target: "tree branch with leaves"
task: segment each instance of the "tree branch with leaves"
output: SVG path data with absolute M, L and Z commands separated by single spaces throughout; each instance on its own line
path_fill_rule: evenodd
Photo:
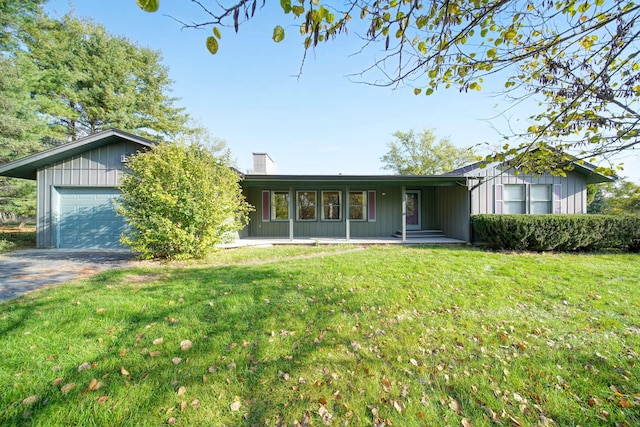
M 381 86 L 407 86 L 417 95 L 430 95 L 438 89 L 456 88 L 462 92 L 482 90 L 484 83 L 497 78 L 503 85 L 504 95 L 511 100 L 534 99 L 541 111 L 532 114 L 528 129 L 513 134 L 502 148 L 485 159 L 489 162 L 509 158 L 513 166 L 528 172 L 550 171 L 561 174 L 572 167 L 572 161 L 594 160 L 607 158 L 638 146 L 638 125 L 640 118 L 636 104 L 640 97 L 640 72 L 638 31 L 640 15 L 640 6 L 629 0 L 587 0 L 579 2 L 572 0 L 449 0 L 442 2 L 427 2 L 423 0 L 347 0 L 339 4 L 326 0 L 280 0 L 284 20 L 274 24 L 273 40 L 279 42 L 285 38 L 285 29 L 291 24 L 298 26 L 304 53 L 327 42 L 335 42 L 353 31 L 363 40 L 361 53 L 374 52 L 372 63 L 358 75 L 370 84 Z M 242 24 L 252 19 L 265 3 L 257 0 L 205 1 L 193 1 L 206 15 L 207 21 L 185 25 L 194 28 L 212 27 L 213 34 L 207 37 L 207 46 L 214 55 L 218 50 L 222 31 L 226 26 L 238 32 Z M 159 0 L 137 0 L 138 6 L 147 11 L 159 10 Z

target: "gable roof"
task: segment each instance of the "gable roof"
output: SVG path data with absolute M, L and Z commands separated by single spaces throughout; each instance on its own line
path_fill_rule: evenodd
M 572 161 L 573 170 L 570 170 L 584 176 L 586 184 L 592 184 L 610 182 L 617 180 L 618 176 L 607 176 L 599 172 L 596 172 L 597 166 L 587 162 L 580 163 L 577 161 Z M 493 165 L 499 166 L 508 162 L 498 163 L 488 163 L 484 161 L 479 161 L 474 163 L 473 163 L 443 174 L 444 176 L 453 175 L 455 176 L 460 175 L 470 175 L 473 171 L 481 169 L 481 165 L 486 165 L 487 168 Z
M 90 150 L 122 141 L 127 141 L 132 142 L 144 147 L 151 147 L 157 144 L 156 142 L 116 129 L 110 129 L 34 154 L 6 164 L 0 165 L 0 176 L 28 179 L 35 180 L 37 175 L 37 170 L 48 165 L 82 153 Z

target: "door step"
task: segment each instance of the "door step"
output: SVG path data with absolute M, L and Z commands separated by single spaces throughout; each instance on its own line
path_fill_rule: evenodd
M 406 230 L 406 239 L 416 239 L 435 238 L 439 238 L 446 237 L 444 233 L 440 230 Z M 397 238 L 402 238 L 402 231 L 397 231 L 391 236 Z

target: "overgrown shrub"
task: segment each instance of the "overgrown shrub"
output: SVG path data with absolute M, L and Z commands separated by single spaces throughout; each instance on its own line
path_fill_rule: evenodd
M 247 223 L 247 213 L 252 209 L 244 198 L 239 183 L 240 175 L 229 167 L 227 156 L 218 156 L 206 147 L 195 144 L 176 144 L 160 144 L 149 151 L 130 157 L 127 165 L 128 171 L 120 187 L 122 194 L 118 201 L 117 212 L 125 218 L 129 230 L 121 238 L 122 243 L 129 246 L 144 258 L 159 258 L 178 259 L 201 258 L 214 249 L 217 244 L 226 241 Z
M 472 225 L 475 232 L 481 236 L 481 240 L 496 248 L 520 250 L 547 251 L 553 250 L 564 251 L 593 250 L 609 248 L 630 249 L 634 239 L 640 239 L 640 216 L 634 215 L 619 216 L 605 215 L 507 215 L 484 214 L 472 216 Z

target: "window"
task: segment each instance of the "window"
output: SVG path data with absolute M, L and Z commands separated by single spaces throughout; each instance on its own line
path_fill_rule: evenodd
M 316 191 L 296 191 L 297 205 L 297 220 L 302 221 L 312 221 L 316 220 Z
M 548 214 L 553 212 L 554 200 L 554 191 L 556 191 L 555 197 L 558 201 L 558 205 L 555 209 L 555 213 L 560 213 L 561 209 L 560 202 L 560 188 L 552 189 L 552 185 L 546 184 L 506 184 L 504 185 L 496 185 L 496 213 L 515 214 Z
M 522 214 L 526 213 L 526 188 L 524 184 L 506 184 L 504 188 L 503 213 L 508 214 Z
M 271 216 L 271 220 L 278 221 L 285 221 L 289 219 L 289 203 L 290 195 L 288 191 L 272 191 Z
M 322 191 L 322 220 L 335 221 L 341 220 L 341 191 Z
M 530 187 L 530 214 L 548 214 L 552 212 L 552 194 L 551 185 L 542 184 L 532 184 Z
M 366 220 L 367 204 L 367 192 L 363 191 L 350 191 L 349 194 L 349 220 Z

